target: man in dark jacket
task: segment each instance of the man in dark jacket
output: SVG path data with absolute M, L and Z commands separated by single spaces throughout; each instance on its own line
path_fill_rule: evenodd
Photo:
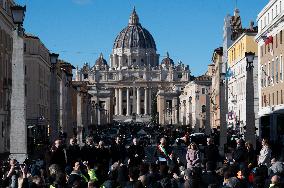
M 92 167 L 96 161 L 97 154 L 95 145 L 92 137 L 88 137 L 86 138 L 86 142 L 85 146 L 83 146 L 81 150 L 81 154 L 83 161 L 88 161 L 88 162 Z
M 246 161 L 246 156 L 247 154 L 246 149 L 244 145 L 244 141 L 241 139 L 239 139 L 236 141 L 237 145 L 237 146 L 235 150 L 232 154 L 232 157 L 235 163 L 242 163 Z
M 212 163 L 214 167 L 214 169 L 216 168 L 216 164 L 218 161 L 220 157 L 219 156 L 219 151 L 217 146 L 213 144 L 215 143 L 214 142 L 212 138 L 207 138 L 207 146 L 205 146 L 204 151 L 204 162 L 206 165 L 206 162 L 212 162 Z
M 57 140 L 53 143 L 55 144 L 51 147 L 49 154 L 50 154 L 50 164 L 55 164 L 59 165 L 62 170 L 64 170 L 66 165 L 67 159 L 66 154 L 66 150 L 63 148 L 61 140 Z
M 127 153 L 124 145 L 122 144 L 121 139 L 120 137 L 116 137 L 115 143 L 111 146 L 110 150 L 112 162 L 112 164 L 116 162 L 119 162 L 124 163 L 126 156 Z
M 129 147 L 128 152 L 129 162 L 129 166 L 137 166 L 141 164 L 143 159 L 144 159 L 145 155 L 145 152 L 143 146 L 139 145 L 139 140 L 138 142 L 137 138 L 134 138 L 133 140 L 133 144 Z
M 76 161 L 79 161 L 80 155 L 80 148 L 78 144 L 77 143 L 77 139 L 75 138 L 71 138 L 70 140 L 70 144 L 67 149 L 66 151 L 67 155 L 67 163 L 69 166 L 73 166 Z

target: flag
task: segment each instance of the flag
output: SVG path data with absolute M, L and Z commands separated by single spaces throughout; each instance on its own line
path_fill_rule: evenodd
M 267 37 L 264 39 L 265 43 L 265 45 L 267 45 L 271 43 L 273 43 L 273 38 L 274 37 L 271 36 Z
M 230 66 L 226 71 L 226 78 L 228 79 L 233 76 L 233 72 L 230 68 Z

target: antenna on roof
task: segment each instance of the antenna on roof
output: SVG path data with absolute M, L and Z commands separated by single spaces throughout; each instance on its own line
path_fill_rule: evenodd
M 235 9 L 237 9 L 238 5 L 238 0 L 235 0 Z

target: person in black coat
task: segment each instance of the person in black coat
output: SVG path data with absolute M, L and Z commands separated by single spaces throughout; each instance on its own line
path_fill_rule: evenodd
M 246 151 L 247 151 L 246 154 L 246 161 L 249 166 L 249 167 L 253 167 L 257 165 L 257 157 L 256 152 L 253 147 L 252 143 L 248 142 L 245 143 Z
M 144 147 L 140 145 L 139 146 L 139 142 L 137 138 L 135 138 L 133 139 L 133 143 L 128 149 L 129 165 L 130 166 L 137 166 L 141 164 L 143 159 L 144 159 L 145 155 Z
M 73 166 L 76 161 L 79 161 L 80 155 L 80 148 L 78 144 L 77 143 L 77 139 L 75 138 L 71 138 L 69 143 L 71 144 L 67 147 L 66 151 L 67 155 L 67 163 L 69 166 Z
M 212 163 L 214 167 L 215 170 L 216 166 L 216 165 L 219 159 L 220 159 L 218 147 L 215 144 L 214 146 L 214 142 L 212 138 L 207 138 L 207 146 L 205 146 L 204 151 L 204 162 L 206 165 L 206 162 L 212 162 Z
M 83 161 L 88 161 L 88 162 L 92 167 L 96 161 L 97 155 L 97 151 L 92 137 L 87 137 L 86 140 L 86 144 L 81 149 L 81 156 Z
M 122 144 L 121 139 L 120 137 L 116 137 L 115 143 L 111 146 L 110 151 L 112 162 L 112 164 L 116 162 L 119 162 L 124 163 L 126 156 L 127 152 L 125 146 Z
M 233 158 L 234 162 L 239 163 L 244 163 L 246 161 L 246 157 L 247 153 L 246 149 L 244 145 L 244 141 L 241 139 L 239 139 L 236 141 L 237 145 L 237 146 L 235 150 L 232 154 L 232 160 Z
M 51 148 L 49 152 L 50 156 L 50 164 L 56 164 L 62 169 L 60 170 L 64 170 L 66 165 L 67 160 L 66 155 L 66 150 L 63 148 L 61 140 L 56 140 L 54 143 L 54 144 Z

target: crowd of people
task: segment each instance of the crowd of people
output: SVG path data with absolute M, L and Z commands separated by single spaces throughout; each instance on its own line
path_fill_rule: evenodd
M 244 188 L 278 188 L 283 187 L 284 177 L 284 168 L 282 158 L 276 157 L 273 154 L 266 139 L 262 139 L 262 147 L 260 151 L 256 151 L 252 144 L 241 139 L 236 140 L 236 146 L 230 154 L 224 157 L 220 156 L 218 147 L 212 138 L 207 138 L 207 145 L 203 148 L 199 148 L 199 145 L 193 142 L 188 142 L 185 165 L 172 147 L 167 144 L 167 139 L 163 136 L 155 148 L 154 161 L 150 163 L 145 160 L 145 147 L 139 144 L 139 140 L 133 137 L 132 144 L 128 147 L 125 146 L 120 137 L 116 137 L 114 142 L 110 147 L 106 147 L 103 141 L 95 143 L 92 137 L 87 137 L 84 146 L 80 147 L 77 143 L 76 138 L 70 138 L 68 145 L 62 140 L 58 139 L 54 143 L 41 158 L 33 162 L 27 161 L 21 165 L 14 159 L 9 160 L 9 164 L 2 164 L 0 187 L 23 188 L 44 187 L 55 188 L 141 188 L 145 187 L 154 188 Z

